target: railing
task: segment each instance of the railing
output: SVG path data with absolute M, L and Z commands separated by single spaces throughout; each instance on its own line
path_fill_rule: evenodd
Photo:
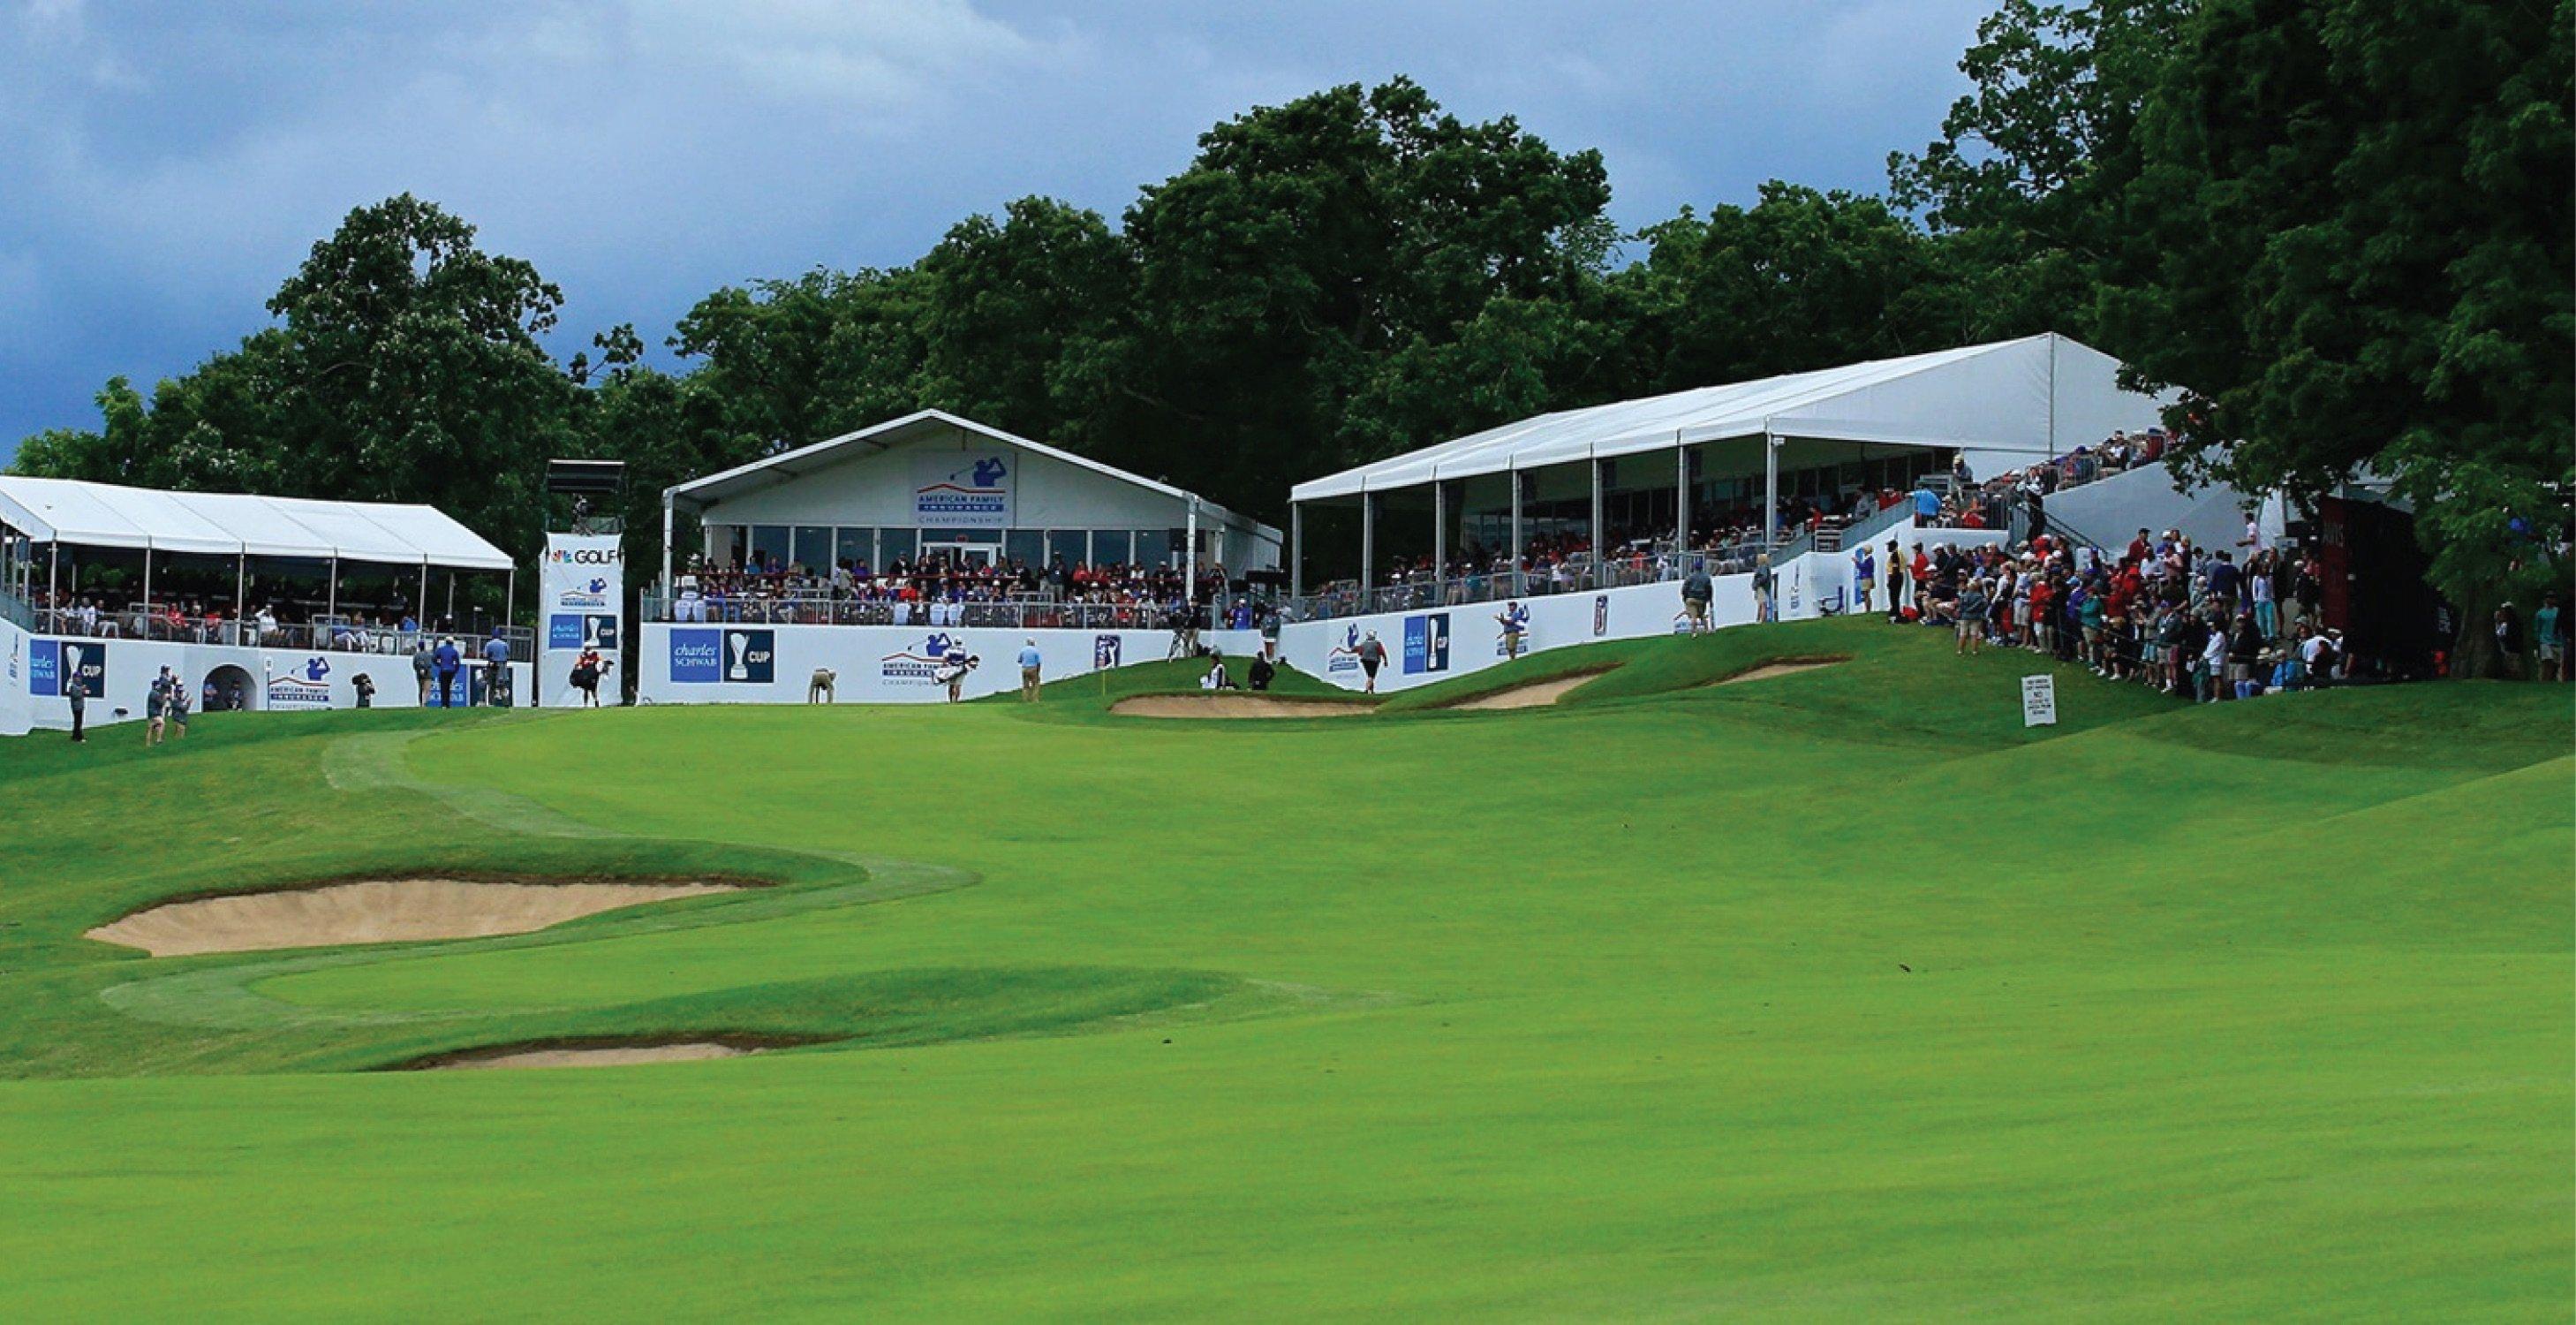
M 1189 618 L 1186 610 L 1163 604 L 1062 603 L 1050 601 L 941 603 L 846 599 L 823 596 L 690 598 L 673 599 L 647 594 L 640 599 L 643 621 L 694 624 L 980 627 L 1009 629 L 1176 630 Z M 1204 604 L 1196 610 L 1203 628 L 1209 616 Z
M 461 651 L 477 656 L 492 633 L 488 628 L 478 632 L 410 631 L 346 622 L 279 623 L 263 630 L 256 622 L 231 620 L 208 622 L 140 611 L 83 613 L 69 609 L 32 610 L 28 628 L 38 634 L 106 639 L 129 639 L 155 642 L 384 655 L 408 655 L 422 642 L 454 641 Z M 501 631 L 513 661 L 532 661 L 535 657 L 533 631 L 508 626 Z
M 1748 574 L 1754 570 L 1763 547 L 1759 537 L 1741 540 L 1716 549 L 1684 552 L 1633 550 L 1597 563 L 1582 553 L 1543 569 L 1491 572 L 1447 579 L 1411 581 L 1362 590 L 1353 582 L 1327 586 L 1317 593 L 1283 602 L 1280 613 L 1290 621 L 1324 620 L 1680 581 L 1701 570 L 1713 577 Z

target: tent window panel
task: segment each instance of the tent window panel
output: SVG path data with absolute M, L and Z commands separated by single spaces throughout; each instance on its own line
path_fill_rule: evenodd
M 1096 566 L 1116 565 L 1130 561 L 1130 533 L 1125 530 L 1093 530 L 1091 540 L 1091 563 Z
M 780 526 L 752 526 L 750 530 L 751 560 L 757 569 L 771 571 L 783 569 L 790 559 L 791 539 L 789 527 Z
M 1068 566 L 1085 563 L 1089 558 L 1087 530 L 1046 530 L 1047 556 L 1050 564 L 1060 559 Z
M 796 527 L 793 532 L 792 561 L 813 573 L 824 573 L 833 563 L 834 534 L 830 527 Z
M 1173 563 L 1176 550 L 1184 540 L 1175 537 L 1174 531 L 1159 529 L 1155 530 L 1139 530 L 1134 532 L 1134 559 L 1140 566 L 1165 567 Z
M 837 564 L 852 565 L 864 564 L 872 568 L 877 564 L 875 548 L 876 531 L 872 528 L 842 527 L 837 530 L 835 555 Z
M 1045 535 L 1042 531 L 1013 529 L 1004 536 L 1005 558 L 1030 567 L 1041 567 L 1046 564 L 1046 552 Z

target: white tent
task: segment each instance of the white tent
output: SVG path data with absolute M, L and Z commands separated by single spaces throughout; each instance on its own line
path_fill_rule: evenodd
M 2029 337 L 1680 392 L 1537 416 L 1296 485 L 1292 489 L 1292 561 L 1302 593 L 1304 503 L 1356 498 L 1361 508 L 1362 583 L 1375 561 L 1374 536 L 1378 494 L 1428 486 L 1433 494 L 1435 529 L 1447 529 L 1447 486 L 1451 481 L 1579 464 L 1589 466 L 1595 538 L 1602 534 L 1603 463 L 1618 458 L 1751 438 L 1763 453 L 1765 529 L 1778 530 L 1778 482 L 1783 444 L 1851 444 L 1965 451 L 1977 473 L 2099 444 L 2117 430 L 2140 431 L 2159 423 L 2161 406 L 2171 400 L 2122 389 L 2117 359 L 2053 332 Z M 1678 527 L 1688 529 L 1688 463 L 1670 469 L 1680 491 Z M 1512 483 L 1512 545 L 1520 546 L 1520 482 Z
M 33 542 L 231 556 L 272 556 L 485 570 L 512 570 L 511 557 L 447 515 L 428 506 L 150 490 L 92 482 L 0 475 L 0 519 Z
M 2098 443 L 2116 430 L 2142 430 L 2157 423 L 2159 400 L 2119 388 L 2117 359 L 2054 333 L 1687 391 L 1537 416 L 1296 485 L 1290 500 L 1300 502 L 1423 485 L 1442 480 L 1676 448 L 1703 442 L 1768 435 L 2047 456 Z

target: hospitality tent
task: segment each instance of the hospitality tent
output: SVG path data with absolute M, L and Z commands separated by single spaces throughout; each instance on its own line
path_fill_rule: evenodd
M 419 566 L 425 578 L 429 568 L 515 572 L 511 557 L 435 507 L 235 494 L 164 491 L 84 481 L 0 475 L 0 520 L 28 544 L 142 550 L 147 600 L 153 553 L 298 558 L 331 562 L 334 597 L 341 562 Z
M 1765 529 L 1777 538 L 1779 451 L 1791 439 L 1965 452 L 1982 465 L 1996 459 L 2055 457 L 2123 430 L 2140 431 L 2157 423 L 2166 400 L 2121 389 L 2117 359 L 2056 333 L 1711 387 L 1537 416 L 1296 485 L 1292 490 L 1292 563 L 1302 568 L 1303 505 L 1357 497 L 1362 510 L 1363 567 L 1373 560 L 1375 497 L 1391 491 L 1429 486 L 1443 508 L 1447 481 L 1578 464 L 1591 467 L 1597 537 L 1602 462 L 1738 439 L 1764 439 Z M 1679 528 L 1688 529 L 1689 464 L 1682 454 L 1672 471 L 1682 495 Z M 1513 543 L 1518 548 L 1521 481 L 1512 479 Z

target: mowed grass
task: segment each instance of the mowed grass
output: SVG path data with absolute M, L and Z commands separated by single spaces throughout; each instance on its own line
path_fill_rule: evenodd
M 209 721 L 176 753 L 17 742 L 0 751 L 11 853 L 0 895 L 0 1072 L 1 1252 L 0 1313 L 17 1318 L 2122 1319 L 2567 1320 L 2576 1252 L 2576 740 L 2564 691 L 2466 684 L 2335 693 L 2198 709 L 2062 672 L 2060 729 L 2018 726 L 2020 654 L 1956 660 L 1938 633 L 1844 620 L 1552 652 L 1331 721 L 1226 723 L 1113 718 L 1106 697 L 1188 685 L 1180 664 L 1064 683 L 1033 707 L 644 710 L 439 723 L 413 714 Z M 594 919 L 519 940 L 149 963 L 76 936 L 157 896 L 411 866 L 618 874 L 755 873 L 779 888 Z M 422 1074 L 351 1071 L 479 1042 L 694 1029 L 841 1041 L 726 1062 L 575 1072 Z M 1615 663 L 1552 710 L 1447 713 L 1444 700 Z M 1835 667 L 1732 686 L 1706 684 L 1786 656 L 1849 656 Z

